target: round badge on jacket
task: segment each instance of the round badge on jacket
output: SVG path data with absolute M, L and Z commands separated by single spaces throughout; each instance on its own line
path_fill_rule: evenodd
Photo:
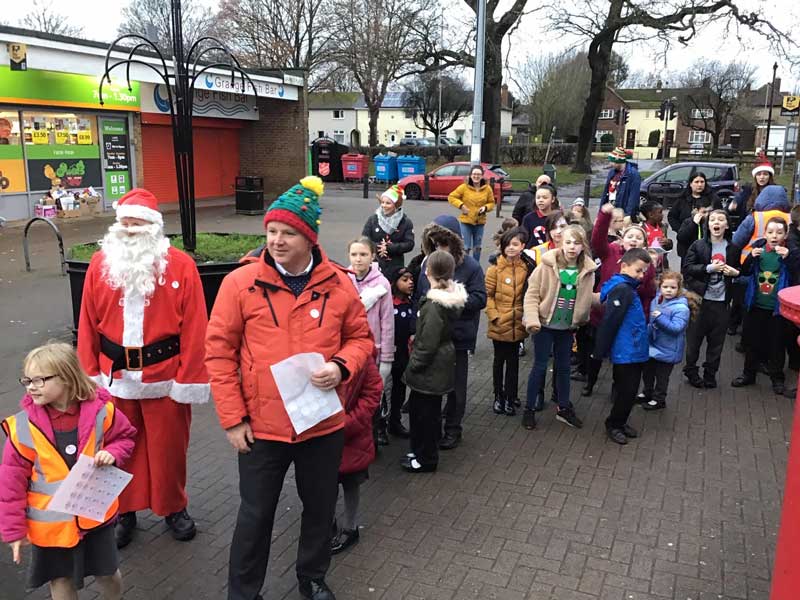
M 310 316 L 314 319 L 315 319 L 319 318 L 320 314 L 319 310 L 315 308 L 310 310 Z

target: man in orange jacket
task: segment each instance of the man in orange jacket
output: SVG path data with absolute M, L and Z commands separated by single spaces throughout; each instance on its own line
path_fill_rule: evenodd
M 304 506 L 296 568 L 301 595 L 312 600 L 336 600 L 324 580 L 330 561 L 331 536 L 337 493 L 337 476 L 343 445 L 344 411 L 340 411 L 299 433 L 294 428 L 269 367 L 294 355 L 312 352 L 321 354 L 326 362 L 309 378 L 312 385 L 322 390 L 335 390 L 371 358 L 374 346 L 362 302 L 344 270 L 330 262 L 317 243 L 320 209 L 317 201 L 323 190 L 321 179 L 309 176 L 278 198 L 264 218 L 267 240 L 265 251 L 255 260 L 227 275 L 222 283 L 210 319 L 206 340 L 206 363 L 219 419 L 232 446 L 238 451 L 241 503 L 231 546 L 228 600 L 256 600 L 265 578 L 275 511 L 287 469 L 294 462 L 297 491 Z

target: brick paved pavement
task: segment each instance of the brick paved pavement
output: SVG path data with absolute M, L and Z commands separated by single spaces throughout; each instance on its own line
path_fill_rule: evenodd
M 676 368 L 671 384 L 668 410 L 651 414 L 635 408 L 631 421 L 643 436 L 622 448 L 606 440 L 602 423 L 608 409 L 609 376 L 604 372 L 593 399 L 580 399 L 575 388 L 572 397 L 586 427 L 576 431 L 556 422 L 550 404 L 532 433 L 520 428 L 520 417 L 495 416 L 491 411 L 491 349 L 482 326 L 477 353 L 470 365 L 469 400 L 462 446 L 443 454 L 437 474 L 407 475 L 396 465 L 407 446 L 396 441 L 382 451 L 363 490 L 361 542 L 349 552 L 334 558 L 328 580 L 340 599 L 505 599 L 610 600 L 767 598 L 780 506 L 793 402 L 772 395 L 765 380 L 749 390 L 734 390 L 726 384 L 742 365 L 728 338 L 718 391 L 697 391 L 681 381 Z M 135 541 L 121 553 L 127 600 L 224 599 L 229 541 L 238 505 L 236 462 L 209 405 L 195 409 L 190 450 L 189 509 L 198 522 L 199 535 L 192 543 L 173 542 L 161 521 L 143 514 Z M 300 509 L 290 471 L 278 509 L 265 598 L 298 598 L 294 568 Z M 22 577 L 9 577 L 8 552 L 3 550 L 1 599 L 22 597 L 13 587 Z M 5 365 L 0 404 L 6 414 L 14 406 L 7 376 L 17 367 Z M 413 204 L 418 225 L 447 207 Z M 530 355 L 522 360 L 521 397 L 530 365 Z M 258 225 L 222 218 L 239 231 Z M 341 245 L 344 233 L 333 227 L 330 240 Z M 98 598 L 95 587 L 91 585 L 82 598 Z M 353 212 L 363 214 L 363 206 L 353 202 Z M 51 274 L 52 286 L 64 283 Z M 47 598 L 41 590 L 28 597 Z

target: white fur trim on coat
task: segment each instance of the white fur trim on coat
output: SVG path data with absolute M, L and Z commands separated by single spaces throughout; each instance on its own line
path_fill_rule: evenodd
M 452 308 L 462 308 L 466 303 L 468 296 L 464 285 L 459 282 L 453 282 L 448 289 L 442 289 L 432 288 L 427 292 L 426 297 L 432 301 L 445 307 Z
M 126 217 L 136 218 L 158 224 L 163 226 L 163 217 L 161 213 L 142 205 L 125 204 L 116 206 L 116 214 L 117 220 Z
M 181 383 L 175 382 L 172 386 L 169 396 L 176 402 L 184 404 L 199 404 L 208 403 L 210 396 L 210 384 L 190 383 Z

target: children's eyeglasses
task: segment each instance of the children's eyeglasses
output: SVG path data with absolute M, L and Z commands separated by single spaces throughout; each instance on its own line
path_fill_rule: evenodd
M 32 378 L 26 377 L 19 378 L 19 381 L 22 386 L 26 388 L 31 387 L 31 386 L 37 389 L 42 388 L 47 381 L 58 376 L 59 375 L 51 375 L 49 376 L 36 377 Z

